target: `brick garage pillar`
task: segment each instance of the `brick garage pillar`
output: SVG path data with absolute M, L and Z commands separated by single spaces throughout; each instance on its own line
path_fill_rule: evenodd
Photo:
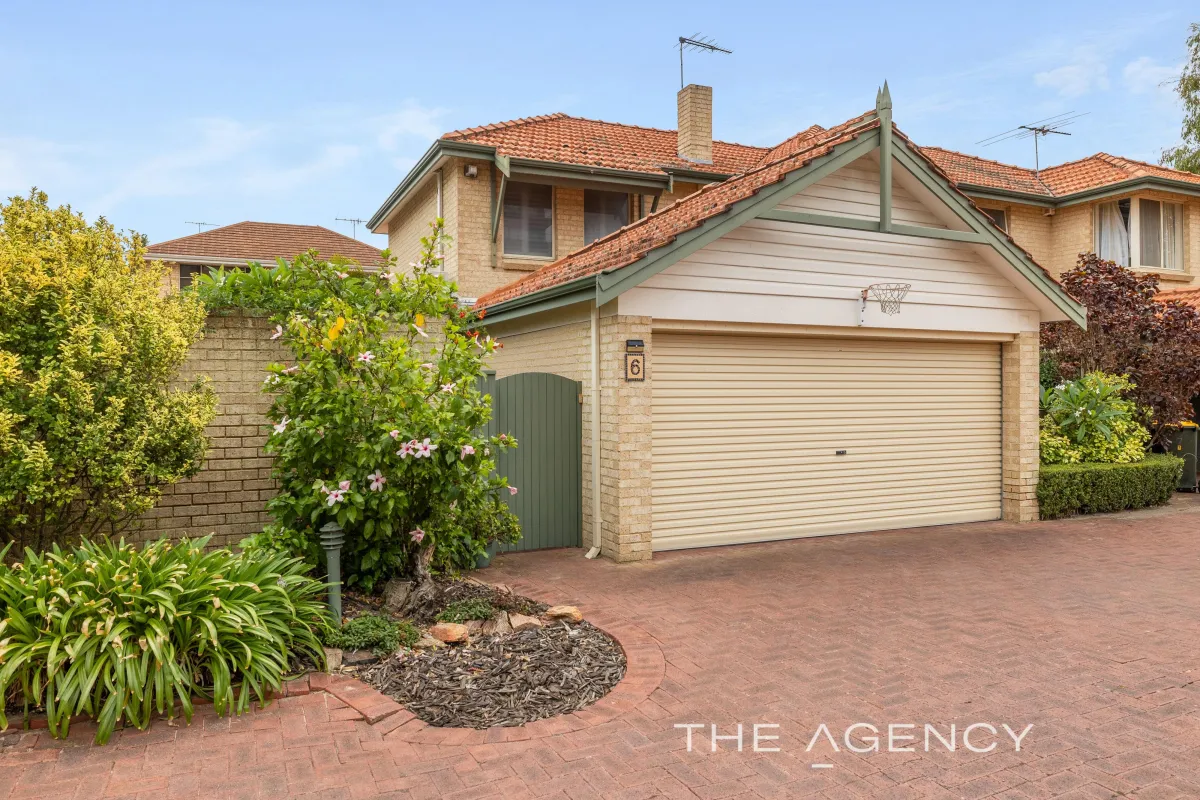
M 602 555 L 617 561 L 648 560 L 651 556 L 651 394 L 653 370 L 651 318 L 613 315 L 601 317 L 601 453 Z M 645 381 L 627 382 L 624 376 L 626 343 L 629 339 L 643 340 L 645 347 Z
M 1002 344 L 1002 519 L 1019 523 L 1038 519 L 1037 489 L 1039 466 L 1039 333 L 1032 331 L 1019 334 L 1013 341 Z

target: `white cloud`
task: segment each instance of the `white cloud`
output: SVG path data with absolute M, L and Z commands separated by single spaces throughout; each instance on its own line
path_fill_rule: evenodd
M 447 112 L 440 108 L 427 108 L 409 100 L 400 110 L 375 118 L 375 125 L 378 131 L 377 140 L 379 147 L 386 151 L 395 150 L 402 140 L 412 138 L 422 140 L 427 144 L 441 135 L 442 129 L 439 120 Z
M 238 183 L 247 193 L 260 194 L 270 194 L 295 190 L 335 173 L 356 159 L 361 153 L 361 148 L 354 145 L 334 144 L 325 146 L 316 158 L 293 166 L 278 168 L 267 166 L 254 166 L 242 175 Z
M 21 135 L 21 137 L 0 137 L 0 196 L 24 195 L 34 186 L 44 189 L 55 187 L 73 177 L 72 159 L 80 155 L 82 148 L 63 146 L 55 142 Z
M 1165 65 L 1159 64 L 1152 58 L 1145 55 L 1125 65 L 1123 72 L 1123 79 L 1126 87 L 1131 93 L 1138 94 L 1159 91 L 1170 92 L 1174 82 L 1182 72 L 1182 65 Z
M 1035 74 L 1034 79 L 1036 85 L 1053 89 L 1061 96 L 1069 98 L 1078 97 L 1097 90 L 1106 91 L 1109 87 L 1108 68 L 1090 49 L 1077 51 L 1075 62 Z

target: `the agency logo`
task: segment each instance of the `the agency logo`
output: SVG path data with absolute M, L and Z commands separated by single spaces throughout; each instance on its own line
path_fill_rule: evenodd
M 808 741 L 804 751 L 816 756 L 847 751 L 858 754 L 883 752 L 904 753 L 942 751 L 952 753 L 963 751 L 980 754 L 1011 748 L 1018 753 L 1034 725 L 1015 726 L 979 721 L 964 724 L 904 723 L 877 724 L 869 722 L 856 722 L 844 727 L 832 726 L 823 722 L 803 733 L 799 740 Z M 774 723 L 760 723 L 719 726 L 714 723 L 676 723 L 674 727 L 685 731 L 688 752 L 730 750 L 764 753 L 781 752 L 782 726 Z M 812 763 L 812 768 L 833 768 L 833 763 Z

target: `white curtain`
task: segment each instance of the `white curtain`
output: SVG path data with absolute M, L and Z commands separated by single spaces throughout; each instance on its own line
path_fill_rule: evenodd
M 1182 207 L 1169 203 L 1162 203 L 1163 213 L 1162 228 L 1163 236 L 1163 267 L 1179 270 L 1182 266 L 1180 255 L 1180 234 L 1182 226 Z
M 1130 264 L 1130 240 L 1128 231 L 1116 202 L 1099 203 L 1098 212 L 1098 234 L 1097 238 L 1098 254 L 1102 259 L 1113 261 L 1127 268 Z

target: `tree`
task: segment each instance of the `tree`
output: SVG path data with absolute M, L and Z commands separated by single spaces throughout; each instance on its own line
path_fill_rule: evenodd
M 1176 83 L 1175 88 L 1184 106 L 1184 116 L 1181 133 L 1181 144 L 1175 147 L 1166 149 L 1163 153 L 1161 163 L 1174 168 L 1200 174 L 1200 23 L 1193 23 L 1190 27 L 1190 35 L 1187 41 L 1189 56 L 1181 74 Z
M 1166 444 L 1174 427 L 1181 421 L 1192 417 L 1191 398 L 1200 394 L 1200 312 L 1180 300 L 1158 300 L 1158 277 L 1152 274 L 1140 275 L 1090 253 L 1081 255 L 1076 267 L 1060 276 L 1066 291 L 1089 308 L 1086 331 L 1068 322 L 1043 323 L 1041 334 L 1042 347 L 1053 355 L 1063 379 L 1074 380 L 1096 371 L 1128 376 L 1135 385 L 1129 392 L 1130 399 L 1149 412 L 1142 421 L 1149 429 L 1155 444 Z
M 161 264 L 146 263 L 143 238 L 123 235 L 102 218 L 92 225 L 68 207 L 49 208 L 46 195 L 34 189 L 27 198 L 15 197 L 0 207 L 0 541 L 41 548 L 75 535 L 114 534 L 154 505 L 164 486 L 200 471 L 207 444 L 203 429 L 215 416 L 216 400 L 209 386 L 200 381 L 188 388 L 170 388 L 190 346 L 201 337 L 205 311 L 198 297 L 162 293 L 165 272 Z
M 327 264 L 312 251 L 268 269 L 259 265 L 234 273 L 218 272 L 195 283 L 208 305 L 266 310 L 275 326 L 274 336 L 291 348 L 295 363 L 269 365 L 265 388 L 275 399 L 268 415 L 274 424 L 266 449 L 275 455 L 274 473 L 281 492 L 267 504 L 274 523 L 264 534 L 265 543 L 317 558 L 319 528 L 333 521 L 346 531 L 342 556 L 348 583 L 368 590 L 399 572 L 415 576 L 426 586 L 429 568 L 470 567 L 492 540 L 515 541 L 520 532 L 502 497 L 516 491 L 495 473 L 495 453 L 516 443 L 503 433 L 486 439 L 480 432 L 491 416 L 490 399 L 478 389 L 485 359 L 498 344 L 470 331 L 478 316 L 456 304 L 453 284 L 437 275 L 444 236 L 440 219 L 422 242 L 423 254 L 411 274 L 398 274 L 394 256 L 382 272 L 366 272 L 337 256 Z

